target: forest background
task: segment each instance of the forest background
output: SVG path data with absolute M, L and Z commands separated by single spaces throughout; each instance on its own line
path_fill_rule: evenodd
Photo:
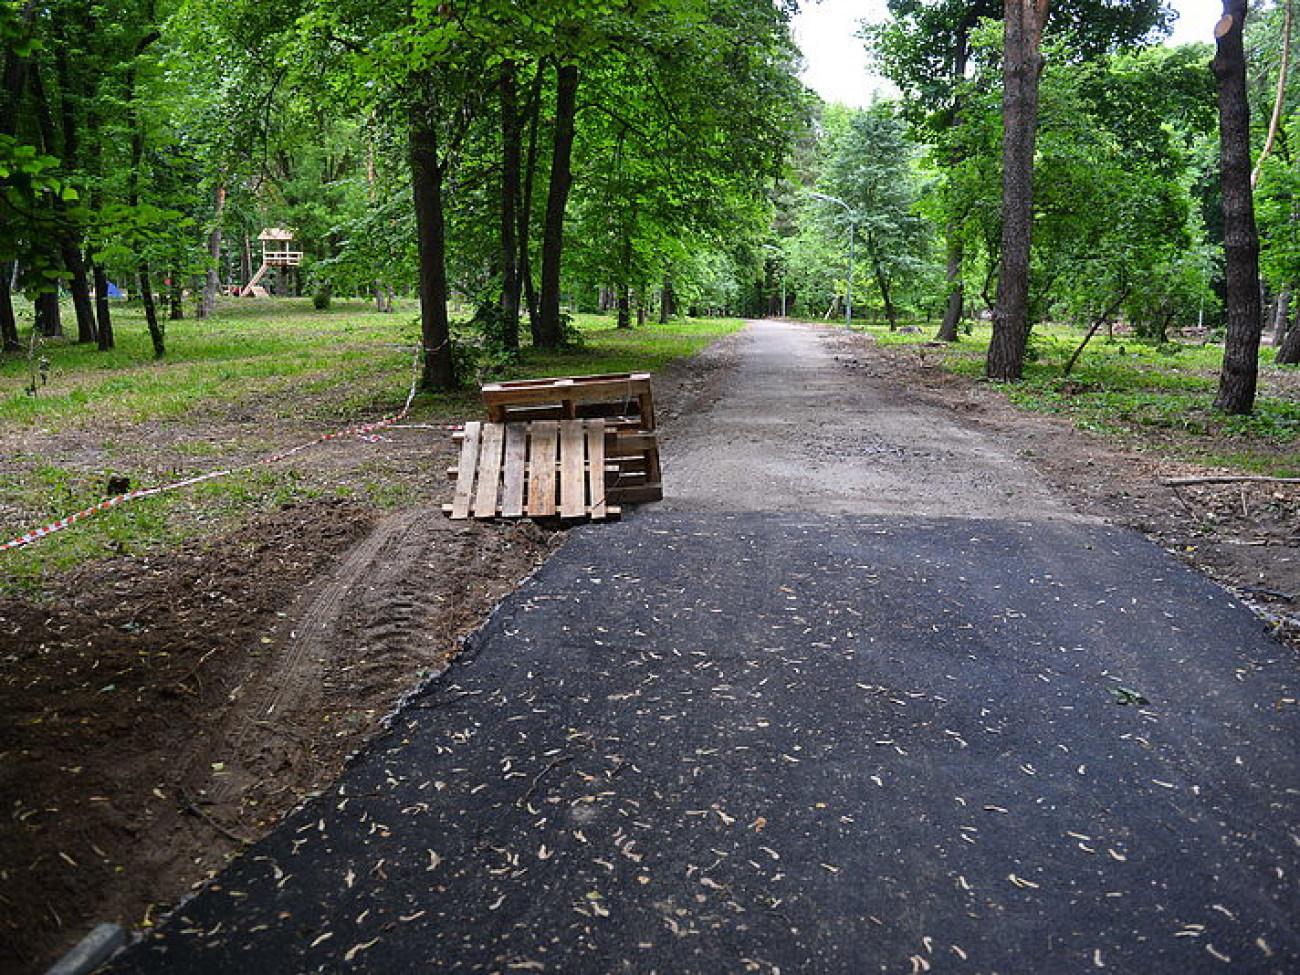
M 572 312 L 616 311 L 620 327 L 685 312 L 878 320 L 956 341 L 993 315 L 1002 278 L 1003 3 L 891 0 L 884 22 L 863 27 L 862 44 L 899 95 L 856 109 L 822 103 L 799 82 L 800 55 L 789 34 L 796 3 L 738 0 L 325 4 L 146 0 L 110 5 L 6 1 L 0 8 L 5 84 L 0 110 L 0 341 L 10 354 L 29 349 L 18 322 L 44 338 L 62 335 L 61 293 L 78 342 L 113 347 L 112 292 L 142 299 L 155 356 L 166 355 L 166 319 L 212 313 L 219 295 L 248 283 L 260 263 L 259 231 L 290 227 L 303 263 L 276 270 L 265 282 L 276 295 L 308 294 L 324 310 L 334 295 L 371 294 L 381 309 L 407 293 L 421 297 L 425 387 L 446 387 L 531 345 L 552 350 L 574 340 Z M 1084 335 L 1117 327 L 1159 347 L 1174 334 L 1220 339 L 1224 323 L 1223 227 L 1211 45 L 1162 46 L 1174 13 L 1157 1 L 1070 0 L 1047 7 L 1034 160 L 1033 245 L 1026 286 L 1030 323 L 1067 323 Z M 1290 328 L 1292 287 L 1300 273 L 1292 138 L 1298 104 L 1289 75 L 1289 6 L 1256 3 L 1245 36 L 1257 168 L 1255 197 L 1272 359 L 1300 360 L 1300 329 Z

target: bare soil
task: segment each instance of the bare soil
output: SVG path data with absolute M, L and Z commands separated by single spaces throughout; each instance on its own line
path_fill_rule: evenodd
M 94 563 L 49 581 L 40 596 L 0 598 L 0 794 L 7 813 L 0 825 L 0 972 L 40 972 L 100 920 L 147 926 L 313 792 L 329 783 L 407 694 L 445 667 L 467 633 L 548 554 L 560 536 L 528 523 L 505 525 L 447 522 L 438 509 L 454 448 L 449 436 L 399 429 L 384 443 L 344 439 L 294 459 L 306 479 L 388 478 L 426 485 L 429 502 L 385 513 L 357 501 L 322 501 L 285 507 L 212 538 L 200 532 L 182 550 Z M 943 373 L 913 353 L 882 350 L 865 338 L 825 329 L 819 337 L 842 371 L 846 388 L 867 380 L 890 389 L 899 406 L 936 411 L 1029 466 L 1077 513 L 1133 527 L 1255 601 L 1281 636 L 1300 637 L 1295 596 L 1300 593 L 1300 490 L 1294 485 L 1236 485 L 1170 489 L 1159 478 L 1208 472 L 1082 434 L 1056 419 L 1019 412 L 992 388 Z M 740 334 L 656 378 L 658 409 L 668 439 L 728 392 L 739 362 Z M 220 440 L 228 425 L 259 421 L 255 403 L 247 416 L 205 416 L 183 430 L 151 431 L 139 449 L 156 454 L 194 436 Z M 21 446 L 68 458 L 98 450 L 99 438 L 62 434 Z M 0 456 L 18 446 L 0 441 Z

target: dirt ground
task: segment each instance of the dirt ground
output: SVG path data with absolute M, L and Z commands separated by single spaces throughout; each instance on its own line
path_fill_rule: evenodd
M 445 667 L 464 637 L 554 547 L 560 535 L 533 525 L 451 524 L 437 510 L 454 450 L 450 438 L 413 430 L 393 431 L 386 446 L 358 440 L 329 443 L 295 464 L 340 479 L 355 476 L 414 479 L 428 486 L 428 503 L 384 513 L 355 501 L 321 501 L 278 509 L 227 535 L 197 538 L 179 552 L 89 564 L 51 583 L 39 598 L 0 598 L 0 795 L 9 814 L 0 823 L 0 972 L 40 972 L 99 920 L 147 926 L 307 796 L 330 782 L 407 694 Z M 881 350 L 864 337 L 825 331 L 845 373 L 895 385 L 899 399 L 943 411 L 1025 459 L 1078 511 L 1137 529 L 1253 600 L 1279 634 L 1300 640 L 1300 485 L 1232 485 L 1170 489 L 1158 478 L 1206 472 L 1103 442 L 1055 419 L 1019 413 L 991 388 L 942 373 L 913 352 Z M 725 394 L 739 336 L 656 378 L 657 406 L 666 433 Z M 44 446 L 67 456 L 80 448 L 67 438 Z M 212 426 L 247 418 L 213 417 Z

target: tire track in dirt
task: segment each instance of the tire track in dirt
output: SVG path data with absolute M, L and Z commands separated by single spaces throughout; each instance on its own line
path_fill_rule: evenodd
M 230 692 L 230 704 L 206 746 L 200 749 L 183 780 L 182 804 L 214 826 L 237 835 L 253 831 L 253 822 L 264 818 L 267 783 L 300 796 L 320 787 L 346 751 L 356 748 L 358 731 L 374 727 L 390 706 L 424 678 L 444 668 L 464 636 L 519 579 L 518 555 L 534 562 L 546 548 L 546 535 L 528 523 L 509 528 L 449 522 L 437 507 L 424 506 L 389 515 L 342 559 L 336 568 L 306 590 L 261 641 L 261 667 L 245 674 L 244 680 Z
M 357 545 L 317 590 L 307 589 L 271 634 L 260 638 L 273 657 L 269 665 L 231 693 L 232 709 L 225 717 L 211 749 L 197 761 L 188 780 L 206 779 L 211 782 L 203 791 L 207 800 L 218 805 L 230 802 L 249 789 L 254 780 L 250 769 L 254 766 L 265 768 L 268 757 L 274 765 L 297 765 L 302 751 L 311 752 L 311 730 L 300 727 L 297 714 L 317 701 L 328 672 L 346 664 L 340 657 L 347 648 L 333 637 L 361 581 L 392 548 L 410 544 L 430 512 L 426 509 L 411 509 L 388 517 Z

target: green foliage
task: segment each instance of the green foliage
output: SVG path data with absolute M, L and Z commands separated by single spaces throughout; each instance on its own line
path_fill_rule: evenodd
M 931 235 L 917 208 L 918 188 L 912 165 L 912 147 L 905 141 L 903 124 L 891 103 L 879 103 L 869 109 L 852 113 L 841 130 L 829 140 L 827 161 L 819 186 L 828 194 L 846 202 L 848 209 L 810 197 L 809 209 L 823 227 L 829 221 L 839 234 L 855 233 L 859 242 L 856 249 L 867 267 L 862 275 L 893 325 L 897 320 L 899 297 L 924 280 Z M 854 293 L 860 296 L 864 293 L 854 266 Z

